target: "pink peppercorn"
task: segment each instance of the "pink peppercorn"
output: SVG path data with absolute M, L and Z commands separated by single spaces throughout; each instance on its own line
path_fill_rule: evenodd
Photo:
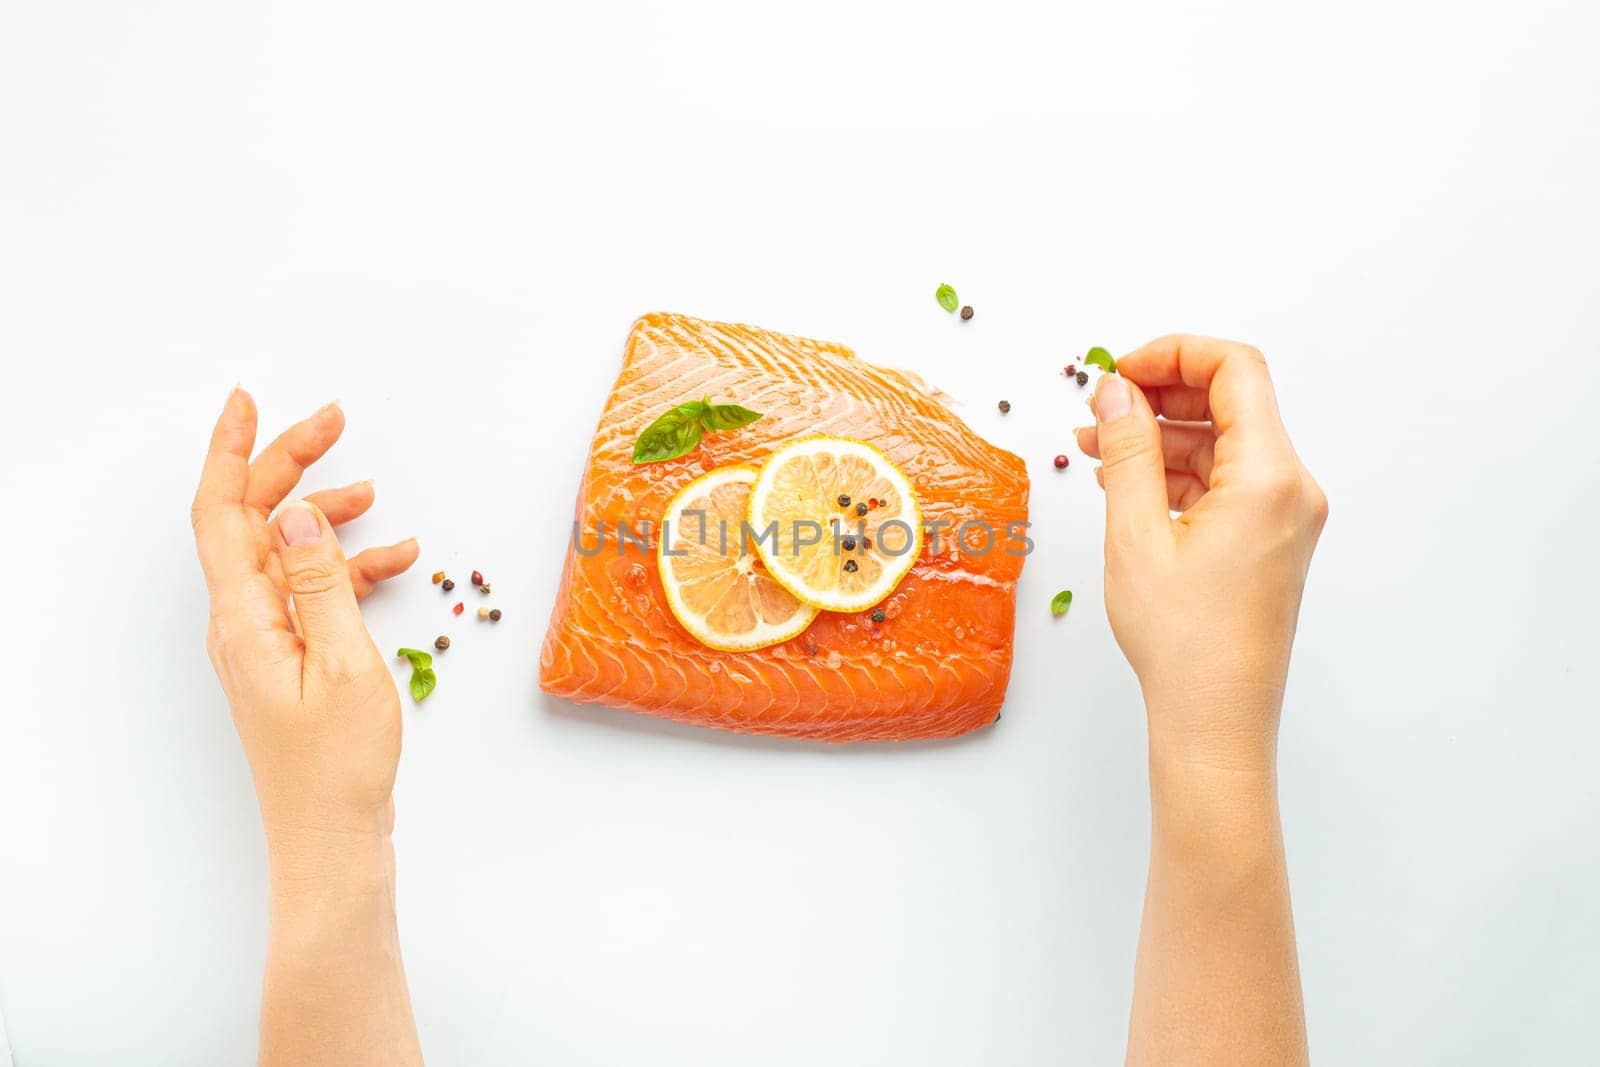
M 1064 454 L 1055 456 L 1053 463 L 1056 469 L 1061 470 L 1066 469 L 1069 465 L 1069 458 Z

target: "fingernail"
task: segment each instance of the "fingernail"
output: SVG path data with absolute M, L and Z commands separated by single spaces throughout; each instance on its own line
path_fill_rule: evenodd
M 1117 375 L 1104 375 L 1095 394 L 1095 409 L 1098 420 L 1103 424 L 1112 422 L 1128 413 L 1131 407 L 1131 395 L 1127 383 Z
M 302 547 L 317 542 L 321 535 L 321 527 L 316 514 L 311 506 L 301 501 L 291 501 L 283 506 L 280 512 L 278 522 L 281 533 L 286 544 L 291 547 Z

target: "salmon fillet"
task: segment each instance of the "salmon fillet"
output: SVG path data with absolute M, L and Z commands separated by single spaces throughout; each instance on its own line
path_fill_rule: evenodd
M 1016 586 L 1023 563 L 1020 540 L 1005 540 L 1027 520 L 1028 477 L 1021 459 L 980 439 L 914 376 L 867 364 L 845 346 L 657 312 L 640 318 L 629 333 L 622 370 L 602 415 L 579 492 L 575 523 L 587 555 L 571 543 L 540 661 L 540 688 L 552 695 L 723 729 L 836 742 L 935 738 L 959 735 L 997 720 L 1011 668 Z M 875 625 L 867 613 L 821 613 L 803 634 L 782 644 L 750 652 L 720 652 L 700 644 L 670 613 L 658 573 L 653 541 L 671 498 L 692 479 L 719 466 L 760 463 L 780 443 L 817 432 L 862 439 L 878 446 L 906 473 L 919 496 L 925 528 L 942 521 L 937 554 L 931 542 L 881 608 L 887 618 Z M 739 431 L 707 434 L 697 449 L 678 459 L 634 466 L 631 451 L 640 432 L 668 408 L 707 396 L 762 411 L 764 417 Z M 650 533 L 646 548 L 616 535 L 619 521 Z M 964 547 L 952 533 L 967 522 L 986 523 L 995 538 L 986 552 L 982 528 L 968 528 Z

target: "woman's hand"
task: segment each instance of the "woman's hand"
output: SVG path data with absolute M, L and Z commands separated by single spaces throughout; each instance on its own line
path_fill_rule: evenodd
M 365 551 L 346 561 L 333 528 L 364 513 L 374 500 L 370 481 L 319 493 L 285 505 L 268 521 L 308 468 L 339 439 L 345 420 L 332 403 L 286 431 L 250 461 L 256 430 L 256 410 L 249 395 L 236 388 L 216 426 L 192 510 L 194 532 L 212 601 L 207 649 L 227 698 L 252 771 L 269 843 L 275 852 L 307 846 L 313 851 L 342 836 L 387 833 L 393 784 L 400 750 L 400 705 L 393 681 L 360 616 L 357 600 L 381 581 L 404 572 L 418 556 L 415 540 Z
M 1193 337 L 1168 337 L 1126 355 L 1098 385 L 1093 404 L 1097 426 L 1078 432 L 1081 447 L 1104 462 L 1099 475 L 1107 497 L 1105 598 L 1113 632 L 1139 677 L 1149 719 L 1152 828 L 1150 870 L 1136 963 L 1127 1059 L 1130 1064 L 1301 1064 L 1309 1060 L 1276 791 L 1277 726 L 1304 581 L 1327 511 L 1327 501 L 1290 446 L 1262 355 L 1246 345 Z
M 1077 431 L 1081 448 L 1104 463 L 1098 475 L 1107 493 L 1105 597 L 1113 632 L 1141 682 L 1150 714 L 1151 754 L 1242 770 L 1272 767 L 1278 716 L 1306 572 L 1327 514 L 1327 500 L 1295 454 L 1281 420 L 1263 355 L 1247 345 L 1190 336 L 1171 336 L 1152 342 L 1118 360 L 1118 374 L 1102 377 L 1093 401 L 1097 426 Z
M 286 431 L 251 460 L 257 421 L 253 400 L 235 388 L 216 424 L 192 510 L 193 528 L 212 603 L 207 646 L 251 768 L 267 838 L 271 872 L 271 932 L 261 1018 L 261 1062 L 346 1064 L 420 1062 L 395 928 L 392 793 L 400 750 L 400 703 L 393 681 L 362 620 L 357 602 L 379 582 L 404 572 L 419 555 L 415 540 L 364 551 L 346 560 L 333 528 L 364 513 L 374 500 L 371 482 L 322 492 L 279 506 L 308 468 L 334 444 L 344 427 L 343 413 L 331 404 Z

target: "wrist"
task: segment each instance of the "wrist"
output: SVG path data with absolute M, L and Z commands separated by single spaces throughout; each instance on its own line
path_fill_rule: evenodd
M 1158 753 L 1153 745 L 1149 764 L 1153 853 L 1198 872 L 1212 871 L 1227 880 L 1254 869 L 1258 863 L 1281 849 L 1281 832 L 1275 769 L 1226 766 Z
M 1158 769 L 1169 776 L 1201 771 L 1236 772 L 1242 775 L 1272 775 L 1276 768 L 1277 737 L 1283 691 L 1282 683 L 1247 679 L 1217 679 L 1167 678 L 1150 681 L 1140 678 L 1147 714 L 1150 759 L 1153 772 Z
M 315 908 L 333 901 L 393 896 L 393 849 L 389 833 L 376 830 L 361 832 L 298 828 L 291 830 L 267 830 L 270 884 L 274 913 L 303 904 Z

